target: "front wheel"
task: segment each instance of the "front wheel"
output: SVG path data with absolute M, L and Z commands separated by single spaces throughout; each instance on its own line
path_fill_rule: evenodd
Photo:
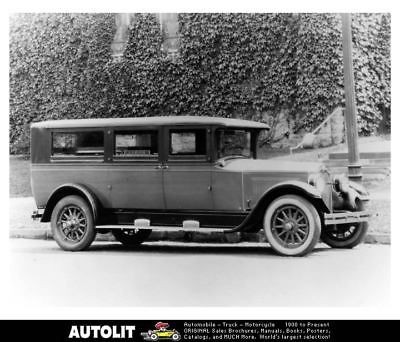
M 368 222 L 358 222 L 360 223 L 340 224 L 331 226 L 327 226 L 323 231 L 321 236 L 321 240 L 328 245 L 333 248 L 346 248 L 350 249 L 354 247 L 363 242 L 367 232 L 368 226 Z M 357 210 L 360 211 L 365 210 L 362 202 L 357 203 Z
M 88 248 L 95 238 L 96 233 L 92 211 L 87 202 L 83 198 L 73 195 L 62 198 L 56 205 L 51 216 L 51 226 L 53 237 L 54 239 L 61 248 L 68 251 L 80 251 Z
M 178 341 L 182 338 L 181 337 L 179 333 L 174 333 L 171 338 L 172 338 L 173 341 Z
M 321 221 L 317 211 L 311 203 L 302 197 L 295 195 L 284 195 L 276 199 L 268 206 L 264 218 L 264 230 L 268 241 L 272 248 L 278 253 L 285 256 L 302 256 L 312 251 L 316 244 L 319 240 L 321 232 Z

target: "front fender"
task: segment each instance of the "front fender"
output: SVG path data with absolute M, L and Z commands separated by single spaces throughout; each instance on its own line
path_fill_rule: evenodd
M 94 222 L 97 222 L 98 214 L 98 209 L 99 205 L 96 197 L 91 190 L 81 184 L 69 183 L 58 186 L 49 197 L 46 203 L 46 206 L 42 217 L 41 222 L 49 222 L 51 217 L 52 212 L 55 206 L 60 199 L 66 196 L 71 195 L 76 195 L 80 196 L 86 200 L 89 204 L 92 210 Z
M 323 217 L 323 213 L 330 211 L 323 200 L 320 192 L 313 186 L 307 183 L 299 181 L 289 181 L 276 184 L 265 191 L 247 217 L 241 224 L 234 229 L 234 231 L 258 231 L 261 226 L 265 211 L 273 200 L 283 195 L 291 194 L 300 196 L 311 202 L 316 208 L 322 219 Z
M 286 181 L 277 184 L 265 191 L 261 198 L 269 194 L 278 189 L 289 189 L 298 190 L 314 198 L 320 198 L 322 199 L 321 193 L 313 186 L 307 183 L 299 181 Z

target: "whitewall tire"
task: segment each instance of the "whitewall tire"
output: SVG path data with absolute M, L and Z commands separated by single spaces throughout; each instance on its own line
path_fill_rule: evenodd
M 285 256 L 302 256 L 311 252 L 320 238 L 321 232 L 321 221 L 316 209 L 308 200 L 296 195 L 285 195 L 275 199 L 266 210 L 264 218 L 264 230 L 268 241 L 272 248 L 278 253 Z

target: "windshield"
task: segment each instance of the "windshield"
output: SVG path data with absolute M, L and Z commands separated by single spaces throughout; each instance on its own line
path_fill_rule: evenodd
M 248 158 L 252 157 L 251 156 L 251 132 L 243 129 L 225 129 L 223 130 L 217 130 L 217 144 L 218 158 L 222 158 L 230 156 L 240 156 Z

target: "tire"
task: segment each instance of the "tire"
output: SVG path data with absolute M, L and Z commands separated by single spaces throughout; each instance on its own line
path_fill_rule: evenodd
M 321 240 L 328 245 L 333 248 L 350 249 L 362 243 L 366 235 L 368 228 L 368 222 L 359 222 L 361 223 L 345 224 L 341 224 L 333 226 L 333 229 L 329 226 L 322 231 Z M 357 206 L 358 211 L 365 210 L 361 201 Z
M 179 341 L 181 339 L 181 335 L 178 333 L 174 333 L 171 338 L 173 341 Z
M 80 196 L 71 195 L 63 198 L 58 202 L 52 212 L 51 219 L 51 228 L 54 239 L 63 250 L 70 251 L 81 251 L 87 249 L 91 244 L 95 238 L 96 234 L 92 210 L 86 201 Z
M 136 231 L 134 229 L 130 230 L 127 230 L 113 229 L 112 232 L 115 238 L 124 245 L 127 246 L 135 246 L 139 245 L 147 239 L 150 235 L 152 231 L 149 229 L 140 229 Z
M 159 338 L 157 334 L 154 333 L 150 335 L 150 339 L 153 341 L 158 341 Z
M 264 229 L 267 240 L 273 249 L 279 254 L 285 256 L 303 256 L 311 252 L 320 238 L 321 230 L 321 221 L 318 213 L 316 209 L 310 202 L 303 198 L 296 195 L 285 195 L 275 199 L 267 208 L 264 218 Z

